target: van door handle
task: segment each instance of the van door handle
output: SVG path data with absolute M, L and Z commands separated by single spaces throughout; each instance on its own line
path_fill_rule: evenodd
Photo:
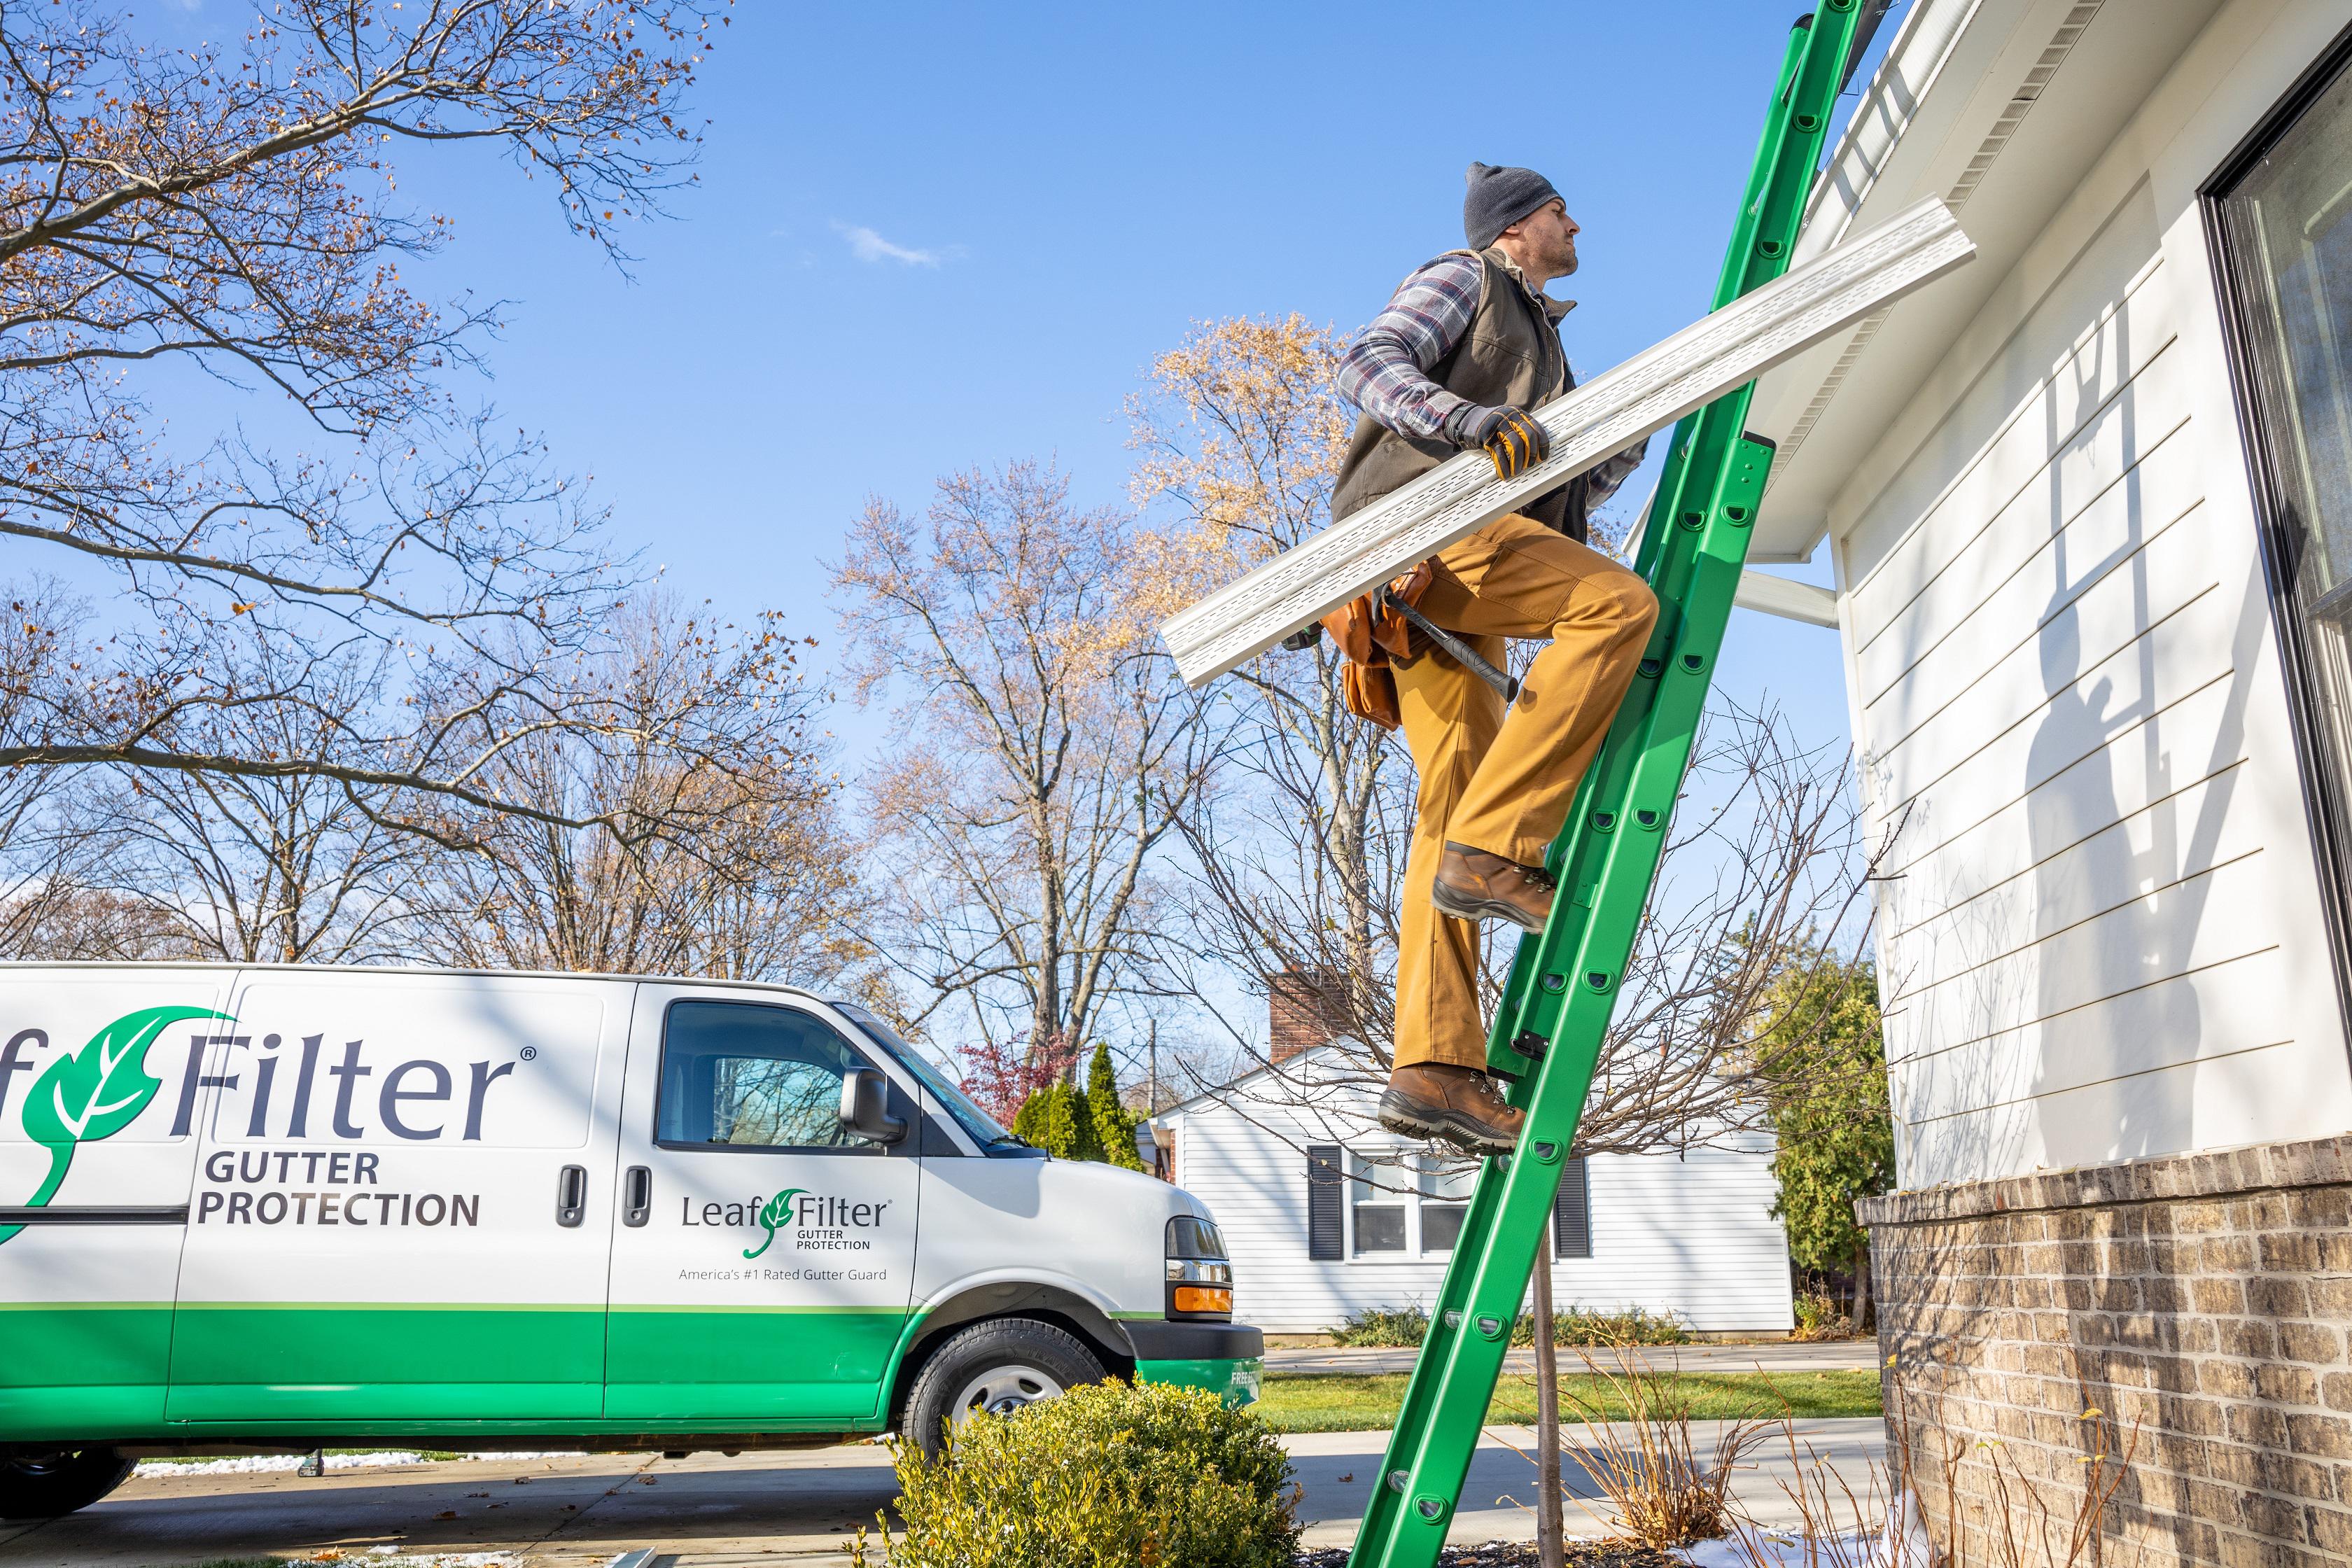
M 628 1167 L 625 1179 L 625 1198 L 623 1222 L 626 1226 L 638 1227 L 645 1226 L 649 1218 L 652 1184 L 650 1169 L 643 1164 Z
M 562 1167 L 559 1176 L 556 1213 L 556 1221 L 560 1226 L 576 1227 L 582 1225 L 584 1215 L 588 1174 L 583 1165 L 572 1164 Z

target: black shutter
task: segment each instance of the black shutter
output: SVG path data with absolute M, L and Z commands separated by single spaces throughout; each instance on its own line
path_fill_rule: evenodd
M 1342 1149 L 1339 1145 L 1307 1146 L 1307 1188 L 1308 1256 L 1311 1260 L 1340 1260 L 1344 1255 L 1344 1235 Z
M 1553 1215 L 1553 1237 L 1555 1256 L 1562 1258 L 1592 1257 L 1586 1159 L 1579 1157 L 1567 1162 L 1555 1201 Z

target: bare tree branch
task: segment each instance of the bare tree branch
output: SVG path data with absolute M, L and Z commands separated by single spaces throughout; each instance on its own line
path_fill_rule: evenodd
M 0 535 L 20 570 L 103 574 L 102 612 L 11 678 L 0 770 L 124 770 L 168 777 L 327 784 L 365 818 L 454 846 L 504 812 L 561 828 L 583 823 L 487 783 L 511 750 L 557 730 L 633 745 L 567 682 L 593 658 L 634 574 L 603 542 L 604 521 L 530 438 L 459 413 L 444 377 L 469 366 L 495 306 L 426 300 L 404 281 L 400 264 L 445 246 L 449 226 L 402 203 L 391 155 L 466 140 L 501 145 L 527 175 L 546 177 L 570 226 L 620 261 L 620 226 L 653 216 L 683 182 L 699 138 L 678 119 L 722 0 L 412 0 L 405 5 L 286 0 L 227 46 L 159 48 L 110 0 L 0 7 Z M 232 424 L 183 443 L 152 405 L 152 368 L 174 360 L 253 397 L 265 420 L 290 406 L 325 444 L 318 454 L 273 452 Z M 381 672 L 364 704 L 350 704 L 332 676 L 357 658 Z

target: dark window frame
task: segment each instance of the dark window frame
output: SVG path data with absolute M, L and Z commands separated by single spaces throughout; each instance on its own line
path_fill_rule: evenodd
M 2335 776 L 2296 592 L 2285 521 L 2285 492 L 2273 460 L 2273 445 L 2256 389 L 2257 373 L 2246 323 L 2252 304 L 2241 290 L 2238 250 L 2227 223 L 2228 200 L 2303 117 L 2352 67 L 2352 26 L 2339 33 L 2199 188 L 2199 196 L 2243 457 L 2256 515 L 2259 549 L 2286 695 L 2299 783 L 2316 868 L 2340 1022 L 2346 1028 L 2347 1057 L 2352 1057 L 2352 779 Z

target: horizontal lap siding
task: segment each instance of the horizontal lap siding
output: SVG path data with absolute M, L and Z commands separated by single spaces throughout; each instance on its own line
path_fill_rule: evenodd
M 1849 534 L 1847 597 L 1849 653 L 1873 824 L 1891 839 L 1878 888 L 1879 959 L 1905 1187 L 2265 1138 L 2261 1085 L 2293 1068 L 2298 1012 L 2277 914 L 2282 855 L 2307 863 L 2307 841 L 2283 837 L 2276 811 L 2252 808 L 2246 711 L 2263 627 L 2247 619 L 2252 538 L 2241 521 L 2216 531 L 2216 460 L 2237 438 L 2209 417 L 2184 328 L 2188 301 L 2159 256 L 2152 215 L 2127 202 Z
M 1853 606 L 1854 637 L 1867 689 L 1884 689 L 1882 673 L 1898 670 L 1929 647 L 1960 617 L 1975 607 L 2035 538 L 2018 534 L 2005 552 L 1999 544 L 1997 525 L 2032 520 L 2037 497 L 2047 506 L 2053 461 L 2090 477 L 2102 460 L 2100 443 L 2083 439 L 2085 433 L 2115 433 L 2117 427 L 2103 417 L 2122 390 L 2178 339 L 2175 307 L 2159 267 L 2150 267 L 2131 278 L 2121 299 L 2110 305 L 1993 430 L 1917 519 L 1936 525 L 1909 529 L 1872 569 Z M 2008 352 L 2031 356 L 2037 345 L 2021 341 Z
M 1776 1196 L 1768 1148 L 1749 1152 L 1594 1157 L 1589 1166 L 1594 1256 L 1556 1264 L 1555 1290 L 1561 1304 L 1614 1308 L 1631 1305 L 1675 1315 L 1698 1331 L 1786 1331 L 1791 1323 L 1786 1240 L 1769 1211 Z M 1236 1317 L 1273 1331 L 1308 1332 L 1328 1329 L 1353 1311 L 1433 1302 L 1443 1279 L 1444 1260 L 1392 1262 L 1314 1261 L 1307 1258 L 1304 1145 L 1328 1142 L 1336 1112 L 1326 1099 L 1307 1125 L 1280 1106 L 1249 1101 L 1244 1110 L 1212 1103 L 1183 1112 L 1177 1125 L 1178 1182 L 1209 1206 L 1225 1237 L 1236 1268 Z

